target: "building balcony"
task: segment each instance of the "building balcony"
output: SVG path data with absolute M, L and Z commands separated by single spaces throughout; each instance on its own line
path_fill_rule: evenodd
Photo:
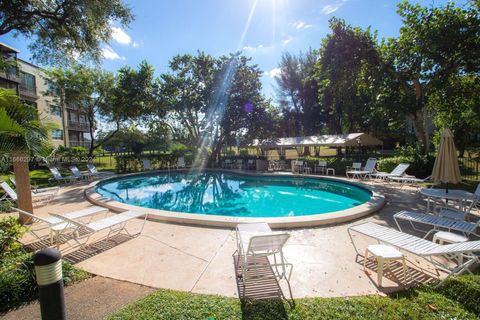
M 88 149 L 90 146 L 90 141 L 82 141 L 70 140 L 69 143 L 69 147 L 83 147 Z
M 0 72 L 0 78 L 17 83 L 18 84 L 21 82 L 19 76 L 15 73 L 17 72 Z
M 71 130 L 86 132 L 88 132 L 90 128 L 90 126 L 88 122 L 85 122 L 71 121 L 69 119 L 68 124 L 68 129 Z
M 19 93 L 22 98 L 27 98 L 33 99 L 35 100 L 39 98 L 37 94 L 36 93 L 36 87 L 30 88 L 20 85 L 19 88 Z

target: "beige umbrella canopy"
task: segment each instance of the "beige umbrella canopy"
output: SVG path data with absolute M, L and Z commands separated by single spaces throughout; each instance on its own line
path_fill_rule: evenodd
M 435 162 L 432 173 L 432 178 L 436 184 L 439 182 L 447 183 L 447 193 L 448 191 L 448 183 L 453 183 L 455 184 L 461 182 L 461 178 L 457 155 L 451 130 L 447 128 L 443 131 Z

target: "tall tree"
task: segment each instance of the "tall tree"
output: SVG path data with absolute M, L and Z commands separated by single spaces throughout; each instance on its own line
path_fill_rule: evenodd
M 376 35 L 371 33 L 369 29 L 364 30 L 347 25 L 344 21 L 333 18 L 330 22 L 331 33 L 324 39 L 320 52 L 320 57 L 316 66 L 316 78 L 318 82 L 318 97 L 320 106 L 326 118 L 328 132 L 333 134 L 361 131 L 372 132 L 374 128 L 379 128 L 378 121 L 384 122 L 389 120 L 388 115 L 384 109 L 384 98 L 381 94 L 390 83 L 385 78 L 380 57 L 377 48 Z
M 13 165 L 17 186 L 16 190 L 18 197 L 17 204 L 18 208 L 33 214 L 32 199 L 28 166 L 30 153 L 37 155 L 45 156 L 50 148 L 48 141 L 48 134 L 50 125 L 42 123 L 39 119 L 35 108 L 24 104 L 18 97 L 15 91 L 6 89 L 0 88 L 0 153 L 10 155 L 11 161 Z M 29 222 L 29 219 L 23 215 L 20 215 L 20 220 L 23 224 Z
M 205 125 L 205 111 L 208 107 L 208 101 L 213 87 L 217 63 L 213 57 L 202 52 L 198 52 L 196 56 L 188 54 L 175 56 L 169 61 L 171 72 L 160 75 L 161 83 L 162 104 L 169 114 L 168 122 L 172 130 L 173 135 L 178 137 L 182 129 L 186 131 L 186 141 L 190 145 L 196 145 L 199 141 L 202 129 Z
M 45 64 L 79 58 L 92 59 L 99 62 L 101 56 L 101 43 L 109 40 L 112 32 L 111 21 L 118 21 L 124 28 L 132 21 L 133 16 L 129 8 L 120 0 L 101 1 L 79 0 L 9 0 L 0 2 L 0 36 L 11 32 L 15 35 L 19 34 L 32 39 L 30 46 L 34 59 Z
M 122 67 L 115 75 L 104 70 L 91 68 L 85 66 L 75 65 L 68 69 L 55 68 L 49 73 L 56 84 L 56 89 L 59 93 L 61 103 L 65 108 L 65 101 L 78 107 L 80 111 L 86 114 L 89 125 L 90 144 L 89 149 L 89 156 L 92 156 L 94 151 L 112 138 L 123 126 L 141 118 L 146 117 L 155 110 L 156 114 L 160 114 L 158 100 L 159 87 L 154 77 L 153 67 L 145 62 L 141 62 L 137 70 L 129 67 Z M 109 125 L 108 133 L 99 136 L 95 133 L 97 118 L 101 118 L 103 122 Z
M 438 134 L 445 128 L 449 128 L 453 130 L 454 134 L 455 144 L 459 152 L 460 156 L 463 156 L 466 149 L 473 146 L 476 140 L 476 136 L 480 131 L 480 77 L 471 75 L 467 76 L 457 76 L 449 78 L 444 86 L 436 90 L 430 96 L 428 100 L 428 108 L 434 115 L 434 123 L 438 130 Z
M 406 113 L 411 120 L 418 140 L 423 146 L 425 153 L 430 149 L 430 138 L 427 128 L 427 104 L 429 95 L 444 84 L 452 76 L 466 74 L 477 74 L 480 70 L 480 18 L 478 1 L 472 1 L 466 6 L 461 8 L 450 2 L 444 7 L 432 8 L 422 7 L 418 4 L 413 4 L 406 1 L 398 5 L 398 13 L 401 17 L 403 24 L 398 38 L 392 38 L 385 42 L 382 49 L 382 55 L 389 72 L 398 82 L 404 96 L 404 106 Z
M 273 129 L 270 108 L 270 102 L 265 100 L 261 93 L 261 84 L 260 79 L 262 72 L 257 65 L 250 65 L 251 59 L 236 53 L 229 56 L 223 56 L 219 58 L 219 67 L 216 77 L 215 85 L 209 103 L 209 107 L 206 113 L 208 121 L 205 130 L 208 134 L 212 148 L 212 158 L 216 159 L 219 155 L 221 150 L 227 145 L 233 145 L 246 142 L 253 138 L 263 137 L 267 138 L 271 136 Z
M 314 70 L 318 55 L 317 51 L 310 49 L 305 53 L 300 52 L 297 56 L 287 52 L 283 53 L 279 67 L 280 69 L 280 75 L 276 77 L 277 87 L 277 99 L 284 111 L 284 113 L 287 117 L 292 116 L 295 118 L 295 135 L 311 135 L 317 133 L 322 129 L 323 120 L 318 103 L 317 94 L 317 83 L 314 77 Z

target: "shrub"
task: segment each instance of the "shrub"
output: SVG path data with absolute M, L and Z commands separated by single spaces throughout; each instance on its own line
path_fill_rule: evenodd
M 446 282 L 437 289 L 441 294 L 442 294 L 450 299 L 455 301 L 464 306 L 468 310 L 480 316 L 480 277 L 477 275 L 465 275 L 459 276 L 451 277 L 445 281 Z
M 30 252 L 25 251 L 19 242 L 19 240 L 27 229 L 18 223 L 14 217 L 8 217 L 0 220 L 0 313 L 5 312 L 37 297 L 37 286 L 34 269 L 33 258 L 34 254 Z M 67 284 L 89 277 L 88 273 L 76 269 L 68 263 L 63 262 L 63 275 L 64 283 Z
M 6 217 L 0 220 L 0 260 L 1 260 L 12 252 L 13 252 L 21 248 L 19 241 L 27 229 L 20 224 L 14 217 Z

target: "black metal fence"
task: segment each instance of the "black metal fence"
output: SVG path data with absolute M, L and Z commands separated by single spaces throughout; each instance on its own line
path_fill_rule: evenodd
M 472 180 L 476 181 L 480 180 L 480 157 L 475 157 L 477 158 L 458 158 L 462 177 L 465 180 Z

